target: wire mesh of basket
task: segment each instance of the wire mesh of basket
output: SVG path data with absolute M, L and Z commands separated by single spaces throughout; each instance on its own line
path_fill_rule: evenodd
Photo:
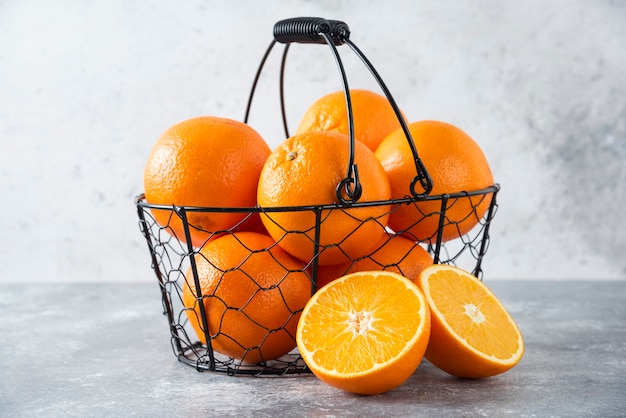
M 295 327 L 302 308 L 290 306 L 283 294 L 285 320 L 276 326 L 247 313 L 246 308 L 261 300 L 267 292 L 281 292 L 281 284 L 294 276 L 306 276 L 310 296 L 321 286 L 321 255 L 328 251 L 340 252 L 346 260 L 334 274 L 345 274 L 364 259 L 374 262 L 377 269 L 397 271 L 402 274 L 402 260 L 389 264 L 380 263 L 375 256 L 391 239 L 384 241 L 370 252 L 355 257 L 342 250 L 342 244 L 365 223 L 381 228 L 389 237 L 402 236 L 431 255 L 434 263 L 455 265 L 464 268 L 482 279 L 482 262 L 490 244 L 489 228 L 497 210 L 498 183 L 484 189 L 441 195 L 431 195 L 432 179 L 421 160 L 402 115 L 391 94 L 372 64 L 350 39 L 349 26 L 342 21 L 303 17 L 283 20 L 274 24 L 274 37 L 266 51 L 255 75 L 243 121 L 247 123 L 257 83 L 267 58 L 277 44 L 284 44 L 279 91 L 285 136 L 289 137 L 283 95 L 283 74 L 288 51 L 292 44 L 319 44 L 328 46 L 336 62 L 346 94 L 346 104 L 349 121 L 350 147 L 345 179 L 336 186 L 336 202 L 321 205 L 276 207 L 199 207 L 152 204 L 141 194 L 135 200 L 140 230 L 148 245 L 152 266 L 160 287 L 164 312 L 168 320 L 172 349 L 180 361 L 201 371 L 221 372 L 233 375 L 282 375 L 309 372 L 295 348 Z M 361 60 L 375 78 L 397 115 L 414 157 L 416 175 L 405 198 L 371 202 L 359 200 L 362 189 L 354 161 L 354 128 L 348 81 L 337 48 L 346 44 Z M 215 265 L 202 252 L 214 240 L 232 236 L 249 255 L 246 259 L 268 254 L 282 271 L 280 279 L 269 287 L 248 271 L 245 262 L 227 268 Z M 265 248 L 250 248 L 238 237 L 243 225 L 254 222 L 260 216 L 271 222 L 276 214 L 297 212 L 305 214 L 314 220 L 306 231 L 286 228 L 275 222 L 282 235 Z M 203 295 L 203 268 L 207 265 L 218 270 L 222 280 L 236 276 L 252 289 L 245 304 L 232 305 L 219 293 L 219 285 Z M 209 232 L 205 244 L 193 246 L 191 232 L 202 227 L 190 223 L 190 213 L 237 213 L 243 216 L 242 221 L 228 229 Z M 400 208 L 411 205 L 421 214 L 415 218 L 415 223 L 436 221 L 437 229 L 429 236 L 412 236 L 410 227 L 402 231 L 390 231 L 383 219 Z M 282 264 L 273 254 L 274 248 L 295 235 L 304 236 L 310 241 L 310 253 L 298 267 Z M 339 214 L 359 221 L 342 239 L 330 244 L 320 242 L 319 236 L 328 218 Z M 249 328 L 253 326 L 255 338 L 241 338 L 237 330 L 225 325 L 225 315 L 237 315 Z M 278 356 L 265 356 L 264 345 L 279 337 L 288 344 L 290 349 Z M 361 219 L 355 215 L 361 208 L 381 208 L 378 216 Z M 156 221 L 154 211 L 168 212 L 169 222 Z M 469 232 L 461 225 L 469 219 L 476 225 Z M 448 216 L 461 207 L 464 214 L 462 218 Z M 192 289 L 193 299 L 185 299 L 185 291 Z M 182 230 L 172 227 L 175 222 L 183 226 Z M 454 239 L 449 239 L 449 230 L 455 231 Z M 234 350 L 221 350 L 228 345 Z

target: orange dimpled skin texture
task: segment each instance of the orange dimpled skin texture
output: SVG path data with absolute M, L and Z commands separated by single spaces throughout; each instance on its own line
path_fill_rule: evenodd
M 337 203 L 336 187 L 345 178 L 349 160 L 349 139 L 347 135 L 334 132 L 317 131 L 296 135 L 286 140 L 272 152 L 262 170 L 258 188 L 258 203 L 263 209 L 279 207 L 327 205 Z M 322 210 L 319 242 L 322 251 L 319 256 L 319 264 L 338 264 L 365 254 L 384 236 L 388 217 L 389 204 L 341 209 Z M 261 217 L 266 228 L 279 245 L 291 254 L 306 262 L 310 261 L 314 253 L 316 215 L 312 210 L 298 211 L 281 210 L 277 212 L 263 212 Z M 391 193 L 387 176 L 372 151 L 359 141 L 355 141 L 355 161 L 358 167 L 363 192 L 358 202 L 384 201 L 389 199 Z
M 389 234 L 382 238 L 369 255 L 353 262 L 343 264 L 327 266 L 319 266 L 317 273 L 317 288 L 321 287 L 334 280 L 346 274 L 361 271 L 374 271 L 378 270 L 396 272 L 415 282 L 423 269 L 433 264 L 433 259 L 431 255 L 417 243 L 399 235 Z
M 151 204 L 226 208 L 231 207 L 254 207 L 256 203 L 256 188 L 261 169 L 271 150 L 261 136 L 251 127 L 241 122 L 212 116 L 202 116 L 183 121 L 167 129 L 154 145 L 144 170 L 144 187 L 146 201 Z M 199 247 L 215 232 L 233 227 L 244 219 L 246 213 L 224 212 L 189 212 L 187 214 L 193 246 Z M 155 220 L 179 240 L 186 241 L 181 218 L 170 210 L 152 210 Z
M 493 185 L 493 176 L 487 160 L 479 145 L 462 130 L 448 123 L 436 121 L 420 121 L 409 124 L 409 130 L 420 157 L 433 181 L 431 196 L 481 190 Z M 410 184 L 416 174 L 415 162 L 404 132 L 400 129 L 386 137 L 376 151 L 376 156 L 385 168 L 392 186 L 392 199 L 410 196 Z M 439 228 L 441 200 L 421 201 L 414 204 L 402 205 L 394 209 L 390 215 L 389 226 L 396 232 L 409 234 L 421 241 L 435 241 Z M 449 200 L 442 235 L 442 241 L 448 241 L 467 233 L 478 224 L 488 209 L 491 201 L 490 195 L 469 196 Z
M 350 93 L 353 116 L 355 138 L 368 146 L 374 152 L 382 140 L 390 133 L 401 127 L 397 116 L 387 98 L 377 93 L 363 89 L 351 89 Z M 296 134 L 313 131 L 333 131 L 348 134 L 349 121 L 345 96 L 345 92 L 341 90 L 321 97 L 308 108 L 300 122 Z
M 186 281 L 183 285 L 182 299 L 188 318 L 200 341 L 206 343 L 205 331 L 201 314 L 200 303 L 204 307 L 212 348 L 217 352 L 247 363 L 267 362 L 288 353 L 296 346 L 295 335 L 299 316 L 311 294 L 311 280 L 304 270 L 304 264 L 284 252 L 268 235 L 252 232 L 242 232 L 220 237 L 207 243 L 195 258 L 202 296 L 199 301 L 191 269 L 186 273 Z

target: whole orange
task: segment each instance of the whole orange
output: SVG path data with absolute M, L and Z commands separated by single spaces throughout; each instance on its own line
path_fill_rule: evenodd
M 277 358 L 291 351 L 296 346 L 295 333 L 300 314 L 311 294 L 311 280 L 304 270 L 304 264 L 283 251 L 269 236 L 253 232 L 242 232 L 222 236 L 208 242 L 195 258 L 203 303 L 212 348 L 217 352 L 248 363 L 256 363 Z M 190 267 L 186 275 L 186 281 L 183 285 L 182 299 L 190 323 L 201 341 L 206 342 L 198 295 Z
M 156 142 L 149 156 L 144 173 L 144 189 L 147 202 L 152 204 L 227 208 L 232 207 L 252 207 L 256 205 L 256 189 L 260 171 L 271 150 L 262 137 L 251 127 L 241 122 L 212 116 L 202 116 L 183 121 L 167 129 Z M 209 237 L 211 233 L 232 227 L 245 218 L 246 213 L 228 212 L 190 212 L 186 213 L 194 246 L 201 246 Z M 155 220 L 162 226 L 169 226 L 168 231 L 181 241 L 186 242 L 182 219 L 170 210 L 152 210 Z
M 431 196 L 481 190 L 493 185 L 493 176 L 488 162 L 481 148 L 470 136 L 457 127 L 445 122 L 428 120 L 411 123 L 408 127 L 420 158 L 434 181 Z M 410 183 L 416 174 L 415 162 L 403 130 L 399 129 L 385 138 L 374 154 L 380 160 L 388 175 L 392 188 L 392 198 L 402 198 L 410 195 Z M 389 225 L 395 232 L 411 234 L 415 239 L 422 241 L 434 241 L 438 233 L 441 209 L 441 200 L 426 200 L 411 204 L 403 204 L 393 210 L 389 219 Z M 445 215 L 442 240 L 448 241 L 468 232 L 477 224 L 487 211 L 491 200 L 490 196 L 478 195 L 471 197 L 466 196 L 449 200 Z
M 421 246 L 417 243 L 400 235 L 390 234 L 381 239 L 369 255 L 360 259 L 340 265 L 319 266 L 317 274 L 317 287 L 319 288 L 336 279 L 346 274 L 357 272 L 370 271 L 391 271 L 402 275 L 415 282 L 423 269 L 433 264 L 433 259 L 429 253 Z
M 372 91 L 363 89 L 351 89 L 350 94 L 352 107 L 355 138 L 364 143 L 374 152 L 381 141 L 390 133 L 401 127 L 398 117 L 386 97 Z M 342 90 L 325 95 L 314 102 L 306 111 L 297 129 L 296 134 L 317 130 L 326 131 L 333 131 L 348 134 L 349 122 L 346 103 L 345 92 Z
M 290 137 L 277 147 L 268 158 L 260 175 L 257 200 L 261 208 L 266 209 L 279 207 L 331 205 L 338 202 L 336 191 L 338 185 L 346 176 L 349 163 L 349 139 L 347 135 L 328 131 L 313 131 Z M 390 205 L 378 205 L 355 207 L 338 205 L 334 208 L 320 210 L 320 227 L 318 243 L 320 247 L 319 262 L 323 264 L 338 264 L 368 253 L 385 233 Z M 261 217 L 266 229 L 282 248 L 303 261 L 309 262 L 314 254 L 316 215 L 313 210 L 284 210 L 278 211 L 264 211 Z M 358 168 L 362 193 L 358 203 L 389 200 L 391 192 L 389 182 L 383 168 L 370 149 L 359 141 L 355 141 L 355 162 Z

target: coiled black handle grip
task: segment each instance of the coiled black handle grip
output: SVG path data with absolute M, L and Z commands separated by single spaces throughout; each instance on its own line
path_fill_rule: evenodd
M 317 17 L 299 17 L 279 21 L 274 26 L 273 34 L 275 40 L 281 43 L 311 43 L 324 44 L 327 42 L 324 33 L 328 36 L 336 46 L 342 45 L 349 36 L 350 32 L 347 24 L 341 21 L 333 20 L 329 20 Z

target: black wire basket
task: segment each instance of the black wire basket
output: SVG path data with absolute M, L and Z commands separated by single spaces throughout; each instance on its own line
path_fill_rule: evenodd
M 168 321 L 173 351 L 180 361 L 201 371 L 221 372 L 233 375 L 286 375 L 309 372 L 295 348 L 295 324 L 302 308 L 288 307 L 287 321 L 277 326 L 267 326 L 247 315 L 244 306 L 224 306 L 224 312 L 236 313 L 257 326 L 261 335 L 255 343 L 240 341 L 221 325 L 223 318 L 212 318 L 206 301 L 227 305 L 216 293 L 202 294 L 202 270 L 198 265 L 208 260 L 199 258 L 202 248 L 192 244 L 191 231 L 198 226 L 189 223 L 190 213 L 236 213 L 244 215 L 244 219 L 230 229 L 211 232 L 209 237 L 236 236 L 240 226 L 262 215 L 270 218 L 277 213 L 303 211 L 315 216 L 315 225 L 307 233 L 312 239 L 310 258 L 300 267 L 282 266 L 285 277 L 295 274 L 306 275 L 312 295 L 320 285 L 320 254 L 329 249 L 318 240 L 321 229 L 329 214 L 340 212 L 350 216 L 351 211 L 363 207 L 385 208 L 384 216 L 406 205 L 414 205 L 423 214 L 415 223 L 435 219 L 439 228 L 429 237 L 411 237 L 408 231 L 392 231 L 396 234 L 410 237 L 413 245 L 429 253 L 434 263 L 456 265 L 482 279 L 482 262 L 489 245 L 489 228 L 497 209 L 496 197 L 499 190 L 497 183 L 483 189 L 443 195 L 431 195 L 432 179 L 420 159 L 407 126 L 398 107 L 382 79 L 370 62 L 351 40 L 348 26 L 342 21 L 303 17 L 279 21 L 274 26 L 274 36 L 261 61 L 253 82 L 243 122 L 247 123 L 255 91 L 266 60 L 277 43 L 284 45 L 280 74 L 280 100 L 285 136 L 289 136 L 284 104 L 283 79 L 287 55 L 291 44 L 321 44 L 329 47 L 337 64 L 345 92 L 350 138 L 349 160 L 346 164 L 346 177 L 336 188 L 337 201 L 333 204 L 266 208 L 258 207 L 198 207 L 151 204 L 142 193 L 135 199 L 140 229 L 147 242 L 154 272 L 160 287 L 164 312 Z M 337 47 L 346 45 L 359 57 L 378 83 L 395 112 L 409 144 L 415 160 L 416 175 L 405 198 L 371 202 L 360 202 L 361 188 L 358 173 L 355 169 L 353 118 L 348 82 Z M 262 345 L 278 334 L 294 343 L 288 352 L 275 358 L 263 358 Z M 264 292 L 275 291 L 281 284 L 268 288 L 258 283 L 242 264 L 223 271 L 223 276 L 237 271 L 257 287 L 250 300 Z M 459 219 L 452 220 L 447 214 L 457 205 L 469 205 L 464 219 L 474 218 L 475 225 L 469 232 L 460 227 Z M 168 211 L 170 220 L 182 223 L 184 236 L 178 236 L 170 223 L 157 222 L 153 211 Z M 305 232 L 284 229 L 284 237 L 262 249 L 251 249 L 240 243 L 249 253 L 270 252 L 284 238 Z M 225 340 L 238 348 L 242 354 L 234 357 L 217 349 L 217 343 Z M 194 289 L 193 308 L 184 298 L 184 286 Z M 372 253 L 349 261 L 346 270 L 363 259 L 373 259 Z M 377 264 L 380 270 L 392 269 L 403 273 L 398 264 L 385 265 Z M 454 239 L 444 238 L 443 230 L 457 231 Z M 427 211 L 422 210 L 425 202 L 436 209 Z M 341 242 L 332 246 L 341 249 Z

